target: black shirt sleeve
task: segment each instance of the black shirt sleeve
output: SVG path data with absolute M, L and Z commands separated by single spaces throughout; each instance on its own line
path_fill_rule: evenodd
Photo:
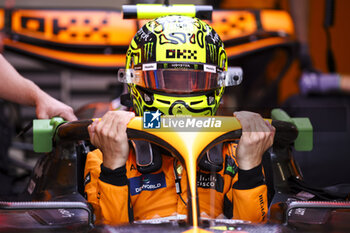
M 233 188 L 243 190 L 247 189 L 251 189 L 259 186 L 265 184 L 265 181 L 264 176 L 262 170 L 262 166 L 261 164 L 256 167 L 249 170 L 240 170 L 242 169 L 238 168 L 238 180 L 233 186 Z
M 110 184 L 118 186 L 122 186 L 127 185 L 127 181 L 126 171 L 126 167 L 125 165 L 119 168 L 114 169 L 114 170 L 104 167 L 102 162 L 101 167 L 101 171 L 99 179 L 104 182 Z

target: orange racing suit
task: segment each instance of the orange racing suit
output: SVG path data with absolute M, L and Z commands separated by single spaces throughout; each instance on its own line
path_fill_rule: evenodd
M 139 173 L 136 165 L 135 152 L 131 149 L 125 166 L 112 170 L 103 166 L 102 154 L 100 150 L 94 150 L 87 155 L 84 175 L 85 179 L 85 192 L 88 201 L 92 204 L 96 217 L 96 223 L 113 224 L 127 223 L 132 221 L 180 215 L 187 215 L 187 182 L 186 172 L 173 156 L 162 155 L 162 167 L 157 171 L 146 174 Z M 267 212 L 267 188 L 265 183 L 261 165 L 248 171 L 240 170 L 236 164 L 235 154 L 236 144 L 226 142 L 223 146 L 224 165 L 221 171 L 214 173 L 206 172 L 197 167 L 197 181 L 200 215 L 204 217 L 219 218 L 232 218 L 260 222 L 265 220 Z M 176 187 L 176 181 L 181 186 L 181 192 Z

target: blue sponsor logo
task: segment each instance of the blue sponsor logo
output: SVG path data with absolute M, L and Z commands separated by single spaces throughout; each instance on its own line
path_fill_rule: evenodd
M 143 121 L 143 127 L 147 129 L 157 129 L 161 127 L 161 114 L 158 109 L 156 112 L 144 112 Z
M 161 172 L 157 174 L 144 174 L 140 176 L 129 179 L 130 185 L 130 194 L 133 196 L 139 194 L 143 191 L 151 191 L 166 187 L 166 185 L 165 176 L 163 172 Z

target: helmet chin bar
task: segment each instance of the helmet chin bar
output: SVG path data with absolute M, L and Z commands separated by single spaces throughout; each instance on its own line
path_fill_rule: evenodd
M 205 93 L 195 93 L 183 95 L 179 94 L 180 95 L 165 93 L 158 92 L 151 90 L 147 90 L 148 93 L 140 91 L 145 88 L 137 87 L 135 91 L 139 91 L 140 100 L 137 97 L 133 103 L 135 109 L 139 109 L 138 115 L 143 115 L 144 112 L 150 111 L 154 111 L 159 110 L 162 114 L 167 115 L 177 115 L 206 116 L 210 116 L 215 115 L 217 109 L 221 98 L 221 93 L 219 96 L 215 96 L 215 90 Z M 153 102 L 147 103 L 146 98 L 151 98 Z

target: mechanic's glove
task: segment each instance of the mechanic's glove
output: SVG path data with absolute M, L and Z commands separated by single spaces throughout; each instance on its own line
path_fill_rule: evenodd
M 331 91 L 335 91 L 340 90 L 340 75 L 335 73 L 327 74 L 323 73 L 309 72 L 303 72 L 300 80 L 299 83 L 300 90 L 301 94 L 316 93 L 325 93 Z

